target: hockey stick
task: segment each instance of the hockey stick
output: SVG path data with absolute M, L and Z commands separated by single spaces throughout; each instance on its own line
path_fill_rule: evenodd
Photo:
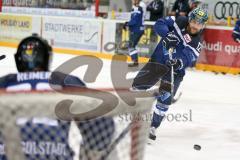
M 172 64 L 171 66 L 171 101 L 173 101 L 174 97 L 173 99 L 174 95 L 174 70 Z M 173 55 L 174 48 L 170 48 L 168 51 L 169 57 L 170 62 L 173 58 L 172 53 Z
M 3 59 L 7 57 L 5 55 L 1 55 L 0 58 L 1 61 Z
M 172 65 L 171 68 L 171 90 L 172 100 L 172 104 L 176 103 L 181 97 L 182 96 L 182 92 L 181 91 L 175 99 L 174 96 L 174 70 Z M 174 50 L 174 48 L 170 48 L 168 51 L 169 55 L 169 60 L 172 60 L 173 59 L 172 55 Z
M 172 104 L 177 103 L 175 102 L 179 102 L 178 101 L 181 97 L 182 96 L 182 92 L 180 92 L 175 99 L 175 97 L 173 97 L 172 102 Z

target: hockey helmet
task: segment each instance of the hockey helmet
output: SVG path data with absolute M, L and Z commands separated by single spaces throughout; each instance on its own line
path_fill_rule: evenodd
M 208 19 L 208 15 L 207 11 L 202 9 L 198 7 L 199 8 L 196 8 L 192 11 L 189 13 L 189 21 L 194 20 L 195 20 L 199 23 L 201 24 L 205 24 L 206 23 Z
M 42 38 L 36 34 L 32 34 L 34 35 L 25 38 L 20 42 L 17 49 L 17 53 L 15 55 L 15 60 L 17 68 L 19 72 L 34 71 L 40 70 L 43 71 L 48 71 L 51 62 L 52 54 L 52 48 L 45 39 Z

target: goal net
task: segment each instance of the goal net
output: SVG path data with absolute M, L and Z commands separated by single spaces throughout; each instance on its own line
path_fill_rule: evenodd
M 0 159 L 21 160 L 31 159 L 32 160 L 38 159 L 63 160 L 69 159 L 80 160 L 103 160 L 107 159 L 122 160 L 140 160 L 144 159 L 144 150 L 148 134 L 149 123 L 151 119 L 150 110 L 154 99 L 147 97 L 143 98 L 131 99 L 131 93 L 127 91 L 121 91 L 126 98 L 128 98 L 128 102 L 124 101 L 113 91 L 109 91 L 102 94 L 92 92 L 84 96 L 80 96 L 75 94 L 52 92 L 30 92 L 12 93 L 0 92 Z

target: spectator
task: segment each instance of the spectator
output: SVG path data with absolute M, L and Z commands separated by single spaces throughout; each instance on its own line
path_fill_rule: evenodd
M 176 0 L 174 3 L 172 10 L 169 14 L 171 16 L 177 16 L 175 17 L 182 16 L 187 16 L 188 13 L 190 9 L 188 2 L 188 0 Z
M 140 2 L 139 1 L 139 6 L 142 7 L 143 13 L 143 20 L 147 19 L 146 18 L 147 7 L 145 3 L 141 0 L 139 0 Z
M 158 19 L 163 17 L 164 6 L 164 2 L 161 0 L 153 0 L 147 7 L 147 11 L 150 11 L 150 21 L 157 21 Z
M 190 0 L 189 4 L 190 8 L 189 12 L 193 10 L 198 7 L 199 7 L 199 6 L 202 2 L 202 0 Z

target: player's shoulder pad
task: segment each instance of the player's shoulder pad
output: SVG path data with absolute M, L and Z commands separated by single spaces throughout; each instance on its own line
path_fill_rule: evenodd
M 167 16 L 165 19 L 169 21 L 171 21 L 175 22 L 176 19 L 175 16 Z
M 8 83 L 16 81 L 17 74 L 10 74 L 6 75 L 2 77 L 0 77 L 0 88 L 5 88 L 5 87 Z
M 164 22 L 169 26 L 173 26 L 175 22 L 176 18 L 173 16 L 166 16 L 168 17 L 164 18 Z
M 187 27 L 188 23 L 188 18 L 185 16 L 178 16 L 175 21 L 179 28 L 182 29 Z
M 85 83 L 78 78 L 78 77 L 71 75 L 60 72 L 52 72 L 51 77 L 50 75 L 49 83 L 55 85 L 59 85 L 65 87 L 74 87 L 72 86 L 81 87 L 86 87 Z
M 67 75 L 66 79 L 65 80 L 65 85 L 68 86 L 73 86 L 82 87 L 86 87 L 85 83 L 77 77 L 72 75 Z

